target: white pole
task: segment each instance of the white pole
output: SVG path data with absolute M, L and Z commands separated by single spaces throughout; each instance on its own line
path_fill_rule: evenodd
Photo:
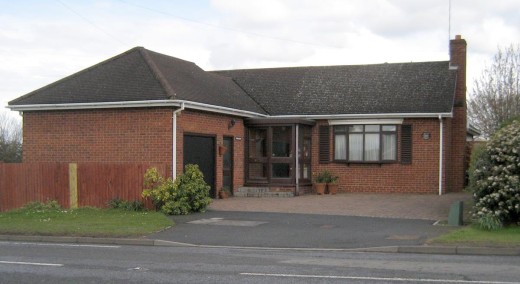
M 176 178 L 177 157 L 176 153 L 177 143 L 177 114 L 181 112 L 185 108 L 184 103 L 181 103 L 181 107 L 173 112 L 173 116 L 172 131 L 173 132 L 172 137 L 173 135 L 172 144 L 172 180 L 175 180 Z
M 443 170 L 443 124 L 442 117 L 443 116 L 439 115 L 439 123 L 440 131 L 439 144 L 440 142 L 439 149 L 439 196 L 442 195 L 442 190 Z

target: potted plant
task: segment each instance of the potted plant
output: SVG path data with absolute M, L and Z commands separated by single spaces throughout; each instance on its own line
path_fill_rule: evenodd
M 221 199 L 225 199 L 229 197 L 230 195 L 230 191 L 228 187 L 222 187 L 219 192 L 219 198 Z
M 325 189 L 327 185 L 327 183 L 331 175 L 329 171 L 327 170 L 323 170 L 315 176 L 315 185 L 316 193 L 319 195 L 321 195 L 325 193 Z
M 327 181 L 327 183 L 328 193 L 333 195 L 337 193 L 338 189 L 338 186 L 337 181 L 339 177 L 338 176 L 330 175 Z

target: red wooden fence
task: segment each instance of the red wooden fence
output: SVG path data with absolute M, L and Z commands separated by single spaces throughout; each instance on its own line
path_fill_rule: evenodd
M 21 207 L 28 202 L 37 201 L 46 202 L 50 200 L 56 200 L 65 208 L 69 208 L 71 187 L 69 183 L 69 163 L 34 163 L 4 164 L 0 163 L 0 212 Z M 164 164 L 92 163 L 77 163 L 77 202 L 79 206 L 106 207 L 111 199 L 118 198 L 129 201 L 142 200 L 141 195 L 143 188 L 143 178 L 147 168 L 156 167 L 161 175 L 168 176 L 169 165 Z

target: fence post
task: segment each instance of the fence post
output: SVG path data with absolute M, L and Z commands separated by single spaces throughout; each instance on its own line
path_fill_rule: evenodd
M 78 181 L 77 176 L 77 164 L 75 163 L 70 163 L 69 166 L 69 192 L 70 200 L 69 204 L 71 209 L 75 209 L 78 208 L 78 190 L 77 185 Z

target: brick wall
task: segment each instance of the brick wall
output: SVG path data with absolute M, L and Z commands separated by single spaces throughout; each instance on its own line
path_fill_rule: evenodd
M 438 194 L 439 164 L 439 120 L 435 118 L 431 119 L 405 119 L 403 124 L 412 124 L 412 164 L 406 164 L 397 163 L 387 164 L 350 164 L 333 162 L 333 131 L 331 131 L 330 138 L 331 151 L 329 164 L 319 164 L 317 159 L 313 159 L 312 170 L 314 174 L 324 169 L 328 169 L 335 175 L 339 175 L 339 191 L 348 192 L 422 193 Z M 318 157 L 318 131 L 319 125 L 327 125 L 327 121 L 319 121 L 316 127 L 313 128 L 313 157 Z M 400 129 L 398 126 L 398 159 L 400 159 Z M 421 137 L 424 132 L 428 132 L 432 135 L 429 140 L 425 140 Z
M 224 136 L 233 137 L 233 149 L 234 153 L 233 162 L 233 189 L 235 190 L 244 184 L 244 153 L 245 133 L 243 120 L 241 118 L 203 112 L 197 112 L 185 110 L 178 116 L 177 125 L 177 173 L 181 173 L 183 168 L 183 133 L 208 135 L 216 136 L 216 145 L 223 145 Z M 222 166 L 223 168 L 223 158 L 216 149 L 216 171 L 215 180 L 217 192 L 222 187 L 223 183 Z M 231 119 L 235 119 L 235 125 L 229 129 L 228 126 Z
M 23 158 L 24 162 L 162 162 L 171 163 L 172 136 L 171 127 L 172 109 L 163 108 L 143 109 L 114 109 L 24 112 L 23 117 Z
M 466 62 L 467 42 L 458 35 L 454 39 L 450 41 L 450 59 L 451 65 L 458 67 L 457 84 L 453 111 L 452 128 L 453 135 L 451 141 L 451 156 L 449 178 L 451 184 L 447 187 L 451 191 L 460 191 L 464 188 L 465 172 L 464 162 L 466 158 L 465 157 L 467 117 L 466 96 Z
M 171 165 L 172 153 L 172 108 L 140 108 L 130 109 L 119 109 L 79 110 L 62 111 L 25 112 L 23 120 L 24 128 L 23 158 L 25 162 L 132 162 L 167 163 Z M 242 119 L 236 117 L 184 110 L 178 117 L 177 124 L 177 174 L 183 173 L 183 133 L 215 135 L 217 145 L 222 145 L 224 136 L 234 137 L 234 163 L 233 184 L 235 189 L 244 184 L 244 127 Z M 223 159 L 216 150 L 216 189 L 222 188 L 222 171 Z M 228 125 L 231 119 L 235 119 L 236 123 L 232 128 L 228 129 Z

